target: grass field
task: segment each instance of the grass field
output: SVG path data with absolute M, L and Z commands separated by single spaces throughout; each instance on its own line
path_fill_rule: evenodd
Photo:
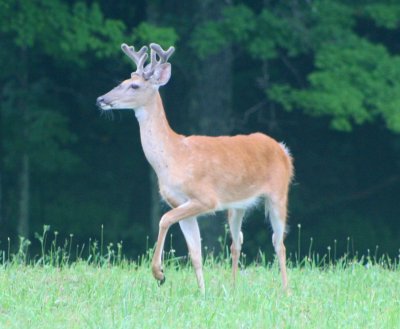
M 276 264 L 264 266 L 251 265 L 241 270 L 235 290 L 232 286 L 230 268 L 227 260 L 218 261 L 210 259 L 205 262 L 206 297 L 198 294 L 194 273 L 190 267 L 173 261 L 166 268 L 167 282 L 160 288 L 150 274 L 149 261 L 143 260 L 140 265 L 123 261 L 116 264 L 107 263 L 101 265 L 80 260 L 66 266 L 58 266 L 46 264 L 26 265 L 14 261 L 0 267 L 0 328 L 184 328 L 400 328 L 400 271 L 397 266 L 389 269 L 378 264 L 365 266 L 366 261 L 354 262 L 347 261 L 321 268 L 305 263 L 301 267 L 289 266 L 291 294 L 287 296 L 282 293 L 279 273 Z
M 326 256 L 320 257 L 312 252 L 312 240 L 307 256 L 300 261 L 300 225 L 298 235 L 298 250 L 294 257 L 289 256 L 288 267 L 290 294 L 283 294 L 277 262 L 269 263 L 261 253 L 257 262 L 240 269 L 235 288 L 232 284 L 230 262 L 227 245 L 227 238 L 222 239 L 221 250 L 227 251 L 215 257 L 211 254 L 205 256 L 204 267 L 206 295 L 200 295 L 193 270 L 184 259 L 175 256 L 173 251 L 165 254 L 166 283 L 160 288 L 152 277 L 150 268 L 151 250 L 135 262 L 124 259 L 122 252 L 122 244 L 104 246 L 102 226 L 100 241 L 89 241 L 87 248 L 77 246 L 73 252 L 72 235 L 63 242 L 57 241 L 58 233 L 54 231 L 52 241 L 48 241 L 50 228 L 45 226 L 42 235 L 35 234 L 40 244 L 41 254 L 31 259 L 28 255 L 29 240 L 20 239 L 19 250 L 12 253 L 9 239 L 7 250 L 0 252 L 0 329 L 7 328 L 105 328 L 308 328 L 400 328 L 400 268 L 398 259 L 392 260 L 369 255 L 369 250 L 366 257 L 350 256 L 349 238 L 347 252 L 341 259 L 336 259 L 336 247 L 332 258 L 330 247 Z

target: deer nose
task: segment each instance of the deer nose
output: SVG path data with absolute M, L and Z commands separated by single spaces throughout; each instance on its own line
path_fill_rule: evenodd
M 104 103 L 104 98 L 101 96 L 97 98 L 96 103 L 97 106 L 101 107 L 102 103 Z

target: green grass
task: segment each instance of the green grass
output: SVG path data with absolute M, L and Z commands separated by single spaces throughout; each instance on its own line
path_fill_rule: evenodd
M 165 269 L 167 280 L 160 288 L 151 276 L 150 266 L 151 250 L 137 262 L 127 261 L 122 256 L 122 245 L 103 247 L 103 237 L 100 243 L 90 241 L 89 248 L 76 247 L 76 253 L 71 248 L 72 236 L 60 246 L 55 232 L 52 242 L 47 241 L 49 228 L 45 227 L 43 234 L 36 236 L 41 245 L 41 255 L 29 260 L 27 250 L 29 243 L 21 238 L 19 250 L 13 254 L 8 250 L 0 253 L 0 329 L 7 328 L 165 328 L 400 328 L 400 269 L 397 261 L 391 262 L 388 258 L 364 257 L 359 260 L 345 256 L 340 259 L 331 258 L 330 249 L 325 257 L 320 258 L 308 249 L 308 255 L 300 263 L 297 257 L 288 263 L 289 284 L 291 291 L 289 295 L 282 293 L 280 277 L 276 262 L 267 265 L 262 254 L 259 258 L 262 265 L 254 263 L 243 268 L 238 275 L 236 287 L 232 286 L 230 263 L 228 256 L 207 257 L 204 266 L 206 295 L 202 296 L 198 290 L 192 267 L 170 253 L 167 257 Z
M 164 286 L 158 287 L 152 276 L 147 261 L 140 266 L 126 263 L 108 266 L 97 266 L 81 261 L 65 267 L 13 265 L 3 266 L 0 270 L 0 328 L 400 328 L 400 271 L 385 269 L 377 264 L 367 267 L 357 263 L 344 267 L 338 265 L 322 269 L 310 266 L 290 268 L 289 272 L 291 295 L 282 294 L 279 273 L 276 267 L 250 266 L 240 272 L 236 288 L 232 287 L 230 270 L 226 264 L 209 263 L 205 265 L 206 297 L 198 293 L 193 270 L 187 266 L 170 266 L 166 267 L 167 281 Z

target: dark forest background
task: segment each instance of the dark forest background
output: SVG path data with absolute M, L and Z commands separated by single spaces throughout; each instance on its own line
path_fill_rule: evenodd
M 104 224 L 104 240 L 116 243 L 122 240 L 125 254 L 135 257 L 154 243 L 160 215 L 167 207 L 160 202 L 154 177 L 141 149 L 138 126 L 132 111 L 114 112 L 112 119 L 101 115 L 95 106 L 95 99 L 130 75 L 133 65 L 119 49 L 122 42 L 138 46 L 155 42 L 167 47 L 173 44 L 177 49 L 171 60 L 173 71 L 171 81 L 161 91 L 167 115 L 172 127 L 180 133 L 218 135 L 261 131 L 287 144 L 295 159 L 296 176 L 290 194 L 290 233 L 287 239 L 288 253 L 297 251 L 298 227 L 300 223 L 303 248 L 308 248 L 312 236 L 314 249 L 323 253 L 336 242 L 338 253 L 345 250 L 350 238 L 352 250 L 365 254 L 370 249 L 397 257 L 400 246 L 400 5 L 399 1 L 305 0 L 274 1 L 270 0 L 226 1 L 197 0 L 189 1 L 114 1 L 0 0 L 0 249 L 6 249 L 8 237 L 16 248 L 19 236 L 30 238 L 35 249 L 34 232 L 41 232 L 46 223 L 63 238 L 73 234 L 76 243 L 99 238 Z M 243 230 L 245 237 L 244 252 L 253 258 L 259 250 L 272 254 L 270 231 L 260 209 L 248 214 Z M 219 248 L 218 236 L 224 236 L 224 213 L 200 220 L 204 244 L 212 248 Z M 172 229 L 176 249 L 186 252 L 179 228 Z

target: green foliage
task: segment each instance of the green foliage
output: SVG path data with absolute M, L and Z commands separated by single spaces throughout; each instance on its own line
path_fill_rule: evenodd
M 69 147 L 77 141 L 76 135 L 70 131 L 68 118 L 62 113 L 50 108 L 45 95 L 47 84 L 40 81 L 30 82 L 29 91 L 20 89 L 18 85 L 11 83 L 5 85 L 3 92 L 4 102 L 2 107 L 2 111 L 3 120 L 9 124 L 3 129 L 8 138 L 3 141 L 3 146 L 5 153 L 2 160 L 7 170 L 13 171 L 19 162 L 19 158 L 22 153 L 26 153 L 30 156 L 33 165 L 35 169 L 41 172 L 61 172 L 70 170 L 79 163 L 79 159 L 70 151 Z M 21 117 L 20 98 L 23 98 L 25 103 L 30 108 L 22 119 Z
M 216 53 L 228 45 L 228 40 L 223 37 L 223 32 L 220 24 L 211 21 L 206 23 L 196 30 L 193 37 L 192 46 L 195 50 L 196 54 L 199 58 L 205 58 L 210 55 Z
M 232 40 L 236 43 L 245 42 L 248 40 L 250 34 L 256 27 L 254 14 L 249 8 L 244 5 L 239 5 L 235 6 L 230 6 L 226 7 L 223 11 L 223 19 L 222 24 L 223 32 L 225 36 L 228 40 Z
M 250 34 L 255 29 L 254 19 L 254 15 L 252 11 L 244 5 L 240 5 L 236 6 L 228 6 L 223 10 L 221 19 L 217 21 L 208 21 L 198 26 L 193 33 L 191 45 L 195 50 L 196 55 L 200 58 L 204 58 L 209 55 L 217 53 L 218 51 L 232 43 L 242 43 L 242 47 L 247 40 Z
M 40 33 L 43 34 L 46 24 L 45 22 L 49 19 L 47 15 L 42 15 L 43 11 L 51 10 L 49 11 L 54 14 L 54 7 L 59 7 L 57 3 L 52 1 L 44 0 L 38 3 L 30 1 L 26 1 L 22 0 L 17 2 L 13 1 L 1 1 L 1 18 L 2 22 L 0 30 L 4 33 L 11 33 L 13 36 L 16 44 L 21 47 L 32 47 L 36 40 L 36 36 Z
M 108 57 L 116 54 L 119 49 L 115 45 L 123 42 L 125 35 L 125 24 L 118 20 L 106 19 L 101 11 L 99 6 L 95 3 L 89 6 L 84 3 L 78 2 L 71 9 L 71 14 L 66 16 L 70 19 L 66 19 L 60 27 L 61 34 L 60 50 L 67 56 L 75 56 L 75 60 L 82 63 L 79 58 L 82 53 L 90 51 L 95 53 L 98 58 Z
M 327 44 L 318 51 L 315 61 L 316 70 L 309 75 L 310 88 L 299 91 L 294 91 L 291 96 L 293 101 L 311 115 L 327 115 L 332 117 L 332 126 L 336 129 L 350 131 L 353 124 L 362 124 L 373 119 L 379 115 L 384 119 L 389 129 L 400 132 L 400 91 L 400 56 L 391 56 L 383 46 L 373 44 L 363 39 L 355 38 L 350 42 L 343 44 L 339 47 L 337 45 Z
M 275 44 L 258 37 L 250 50 L 255 54 L 257 49 L 261 49 L 260 53 L 266 55 L 258 57 L 263 60 L 269 60 L 278 56 L 276 49 L 284 49 L 288 56 L 297 56 L 312 51 L 315 57 L 314 70 L 308 74 L 309 87 L 299 89 L 291 87 L 290 80 L 283 84 L 273 84 L 267 92 L 268 96 L 286 109 L 299 108 L 309 115 L 330 117 L 332 129 L 351 131 L 354 124 L 360 125 L 381 118 L 385 121 L 387 128 L 395 132 L 400 132 L 399 87 L 399 56 L 391 55 L 383 45 L 374 43 L 359 36 L 355 30 L 356 7 L 338 2 L 316 1 L 307 9 L 297 9 L 293 13 L 279 16 L 272 12 L 264 11 L 260 14 L 261 24 L 260 35 L 272 35 Z M 387 22 L 386 28 L 395 28 L 390 10 L 396 11 L 395 5 L 376 4 L 367 7 L 366 12 L 376 20 Z M 299 11 L 304 15 L 298 20 Z M 293 21 L 291 14 L 296 14 Z
M 163 47 L 168 47 L 172 45 L 175 45 L 179 38 L 174 28 L 168 27 L 160 27 L 150 23 L 146 22 L 141 22 L 133 31 L 131 37 L 128 39 L 132 40 L 132 43 L 137 45 L 140 44 L 148 44 L 152 42 L 159 43 Z
M 41 53 L 66 60 L 73 60 L 76 64 L 85 65 L 81 55 L 86 52 L 94 52 L 98 58 L 114 55 L 118 50 L 114 45 L 122 42 L 126 26 L 120 21 L 109 19 L 105 19 L 97 3 L 88 5 L 82 2 L 77 2 L 70 6 L 61 0 L 46 0 L 32 1 L 22 0 L 15 3 L 3 3 L 3 23 L 0 28 L 3 32 L 11 35 L 17 47 L 24 48 L 41 47 Z
M 286 111 L 291 111 L 293 108 L 293 98 L 291 93 L 292 89 L 288 84 L 283 84 L 275 83 L 266 91 L 269 98 L 280 104 Z
M 69 171 L 79 164 L 79 158 L 64 146 L 70 145 L 76 142 L 77 138 L 75 134 L 71 133 L 69 126 L 68 119 L 61 114 L 50 110 L 38 110 L 28 114 L 29 126 L 29 143 L 28 145 L 30 152 L 28 152 L 35 166 L 41 171 L 52 173 L 57 173 L 65 171 Z
M 0 31 L 9 38 L 0 40 L 3 50 L 1 55 L 17 67 L 12 71 L 5 70 L 0 73 L 0 81 L 4 82 L 0 95 L 3 99 L 2 114 L 8 137 L 4 142 L 5 154 L 2 159 L 8 168 L 18 168 L 19 157 L 22 152 L 28 153 L 36 170 L 43 172 L 54 172 L 69 169 L 78 163 L 78 157 L 69 150 L 70 145 L 76 141 L 76 137 L 70 130 L 68 117 L 61 111 L 64 107 L 56 95 L 49 95 L 49 90 L 57 90 L 57 84 L 54 80 L 52 69 L 43 66 L 41 71 L 36 71 L 32 64 L 43 58 L 51 58 L 55 61 L 70 62 L 83 66 L 88 61 L 83 55 L 87 52 L 93 53 L 99 58 L 112 55 L 119 51 L 115 45 L 123 41 L 124 24 L 120 21 L 105 19 L 97 3 L 88 5 L 80 1 L 70 5 L 62 1 L 45 0 L 33 1 L 16 1 L 2 1 Z M 6 80 L 11 75 L 20 76 L 19 80 Z
M 284 39 L 289 36 L 281 34 L 280 32 L 285 31 L 286 35 L 285 22 L 272 14 L 268 9 L 264 9 L 257 18 L 257 26 L 255 34 L 250 40 L 249 49 L 250 54 L 255 58 L 261 60 L 268 60 L 274 58 L 278 55 L 277 50 L 277 44 Z M 279 39 L 275 38 L 279 35 Z
M 231 45 L 240 46 L 254 58 L 261 61 L 271 61 L 279 59 L 281 55 L 293 58 L 307 55 L 315 57 L 314 70 L 309 73 L 308 78 L 309 86 L 300 90 L 292 87 L 291 78 L 276 83 L 272 81 L 267 92 L 268 96 L 286 109 L 299 108 L 309 115 L 330 117 L 332 129 L 350 131 L 355 123 L 359 125 L 382 117 L 388 128 L 395 132 L 400 132 L 399 93 L 399 56 L 391 55 L 384 46 L 362 38 L 355 29 L 357 18 L 372 19 L 381 27 L 393 29 L 397 27 L 400 5 L 389 3 L 370 4 L 360 13 L 357 5 L 335 1 L 320 0 L 304 5 L 299 5 L 294 2 L 265 7 L 257 14 L 244 5 L 228 6 L 223 12 L 220 20 L 207 22 L 199 26 L 193 34 L 192 44 L 201 59 Z
M 299 26 L 303 26 L 303 32 L 307 37 L 308 50 L 309 49 L 316 51 L 327 43 L 332 43 L 337 44 L 340 48 L 340 44 L 354 37 L 354 29 L 356 25 L 356 19 L 355 12 L 357 11 L 357 7 L 352 8 L 351 4 L 339 1 L 320 0 L 312 3 L 310 9 L 304 13 L 306 24 L 299 22 Z
M 400 5 L 395 1 L 389 1 L 386 3 L 382 3 L 376 2 L 378 3 L 367 4 L 364 9 L 367 16 L 371 17 L 378 26 L 389 29 L 395 29 L 399 28 L 400 24 Z

